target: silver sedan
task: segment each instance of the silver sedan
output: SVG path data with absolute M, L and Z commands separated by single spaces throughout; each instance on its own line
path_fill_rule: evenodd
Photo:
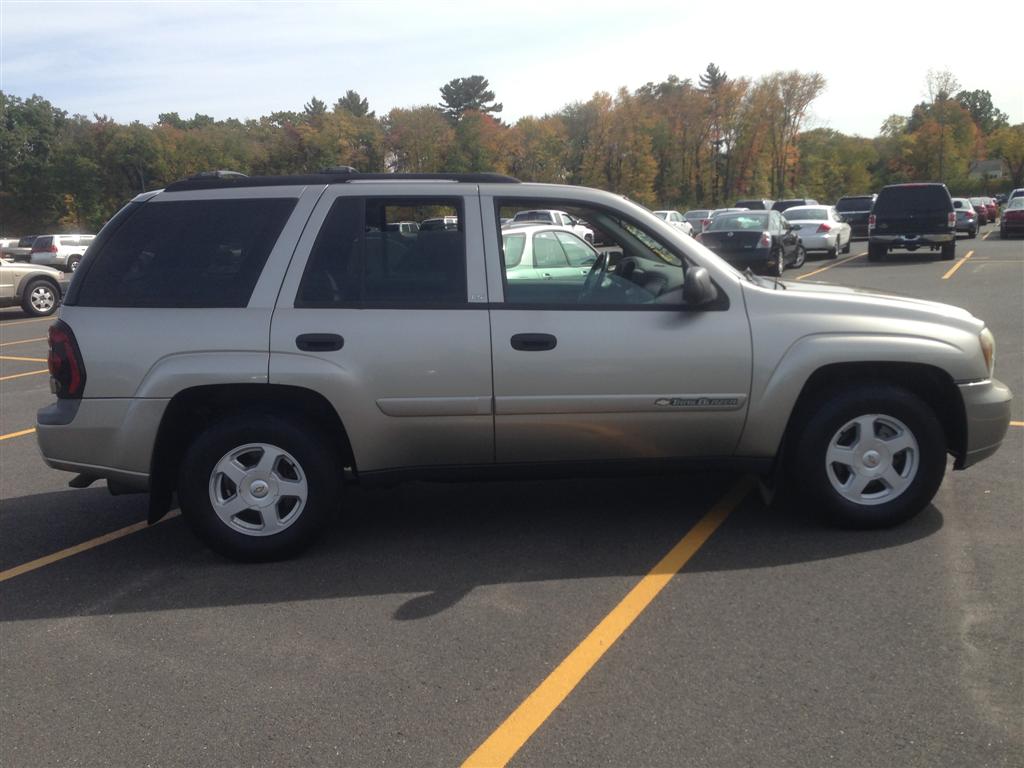
M 850 225 L 843 221 L 832 205 L 810 205 L 789 208 L 782 214 L 794 227 L 806 252 L 825 252 L 828 258 L 836 258 L 840 252 L 845 254 L 850 251 L 852 232 Z

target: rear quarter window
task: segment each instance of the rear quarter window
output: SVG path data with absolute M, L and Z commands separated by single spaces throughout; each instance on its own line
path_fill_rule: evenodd
M 293 198 L 248 199 L 151 202 L 139 206 L 89 258 L 90 264 L 81 277 L 74 303 L 81 306 L 172 308 L 236 308 L 246 306 L 267 259 L 297 201 Z

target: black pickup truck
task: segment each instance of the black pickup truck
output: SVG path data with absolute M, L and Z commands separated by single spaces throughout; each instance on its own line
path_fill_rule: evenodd
M 871 208 L 878 195 L 873 194 L 869 195 L 845 196 L 839 199 L 836 204 L 836 210 L 842 217 L 843 221 L 850 225 L 852 238 L 864 239 L 868 238 L 868 221 Z
M 941 183 L 912 183 L 886 186 L 881 191 L 873 204 L 869 218 L 869 261 L 878 261 L 890 250 L 902 248 L 911 252 L 925 247 L 932 251 L 941 251 L 941 259 L 950 260 L 955 258 L 955 235 L 956 217 L 952 199 L 945 185 Z

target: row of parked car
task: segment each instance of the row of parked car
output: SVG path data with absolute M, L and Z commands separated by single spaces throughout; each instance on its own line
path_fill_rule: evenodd
M 15 239 L 0 239 L 0 257 L 14 261 L 19 261 L 53 267 L 66 272 L 74 272 L 81 261 L 88 246 L 96 236 L 91 234 L 49 234 L 45 235 L 30 235 Z

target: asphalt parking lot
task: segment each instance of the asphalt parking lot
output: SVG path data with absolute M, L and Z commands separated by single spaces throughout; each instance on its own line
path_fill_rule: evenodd
M 910 253 L 869 264 L 862 241 L 835 262 L 814 258 L 785 278 L 829 281 L 959 304 L 987 321 L 997 340 L 996 374 L 1017 393 L 1009 434 L 999 454 L 965 472 L 949 472 L 931 508 L 893 531 L 855 532 L 824 529 L 783 504 L 766 508 L 745 478 L 731 474 L 470 484 L 409 484 L 387 489 L 350 488 L 347 510 L 323 543 L 296 561 L 256 566 L 233 564 L 202 548 L 176 516 L 147 529 L 145 497 L 67 488 L 68 475 L 44 466 L 31 433 L 36 409 L 50 402 L 45 360 L 47 320 L 27 319 L 18 309 L 0 312 L 0 766 L 459 765 L 556 766 L 1021 766 L 1024 757 L 1024 240 L 1003 241 L 991 225 L 976 239 L 959 241 L 956 263 Z

